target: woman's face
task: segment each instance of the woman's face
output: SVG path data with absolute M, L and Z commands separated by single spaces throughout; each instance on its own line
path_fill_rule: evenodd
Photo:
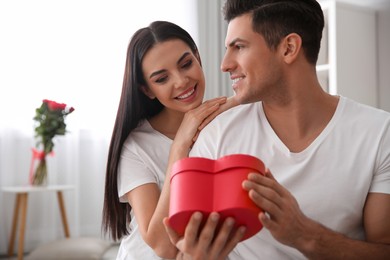
M 205 80 L 203 70 L 197 57 L 186 43 L 179 39 L 175 39 L 157 44 L 148 51 L 144 57 L 142 64 L 143 73 L 147 86 L 143 86 L 144 93 L 151 98 L 157 98 L 167 109 L 184 113 L 200 105 L 203 99 L 205 88 Z

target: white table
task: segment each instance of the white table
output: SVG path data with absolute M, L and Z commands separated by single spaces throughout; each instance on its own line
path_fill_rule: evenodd
M 2 187 L 1 189 L 3 192 L 16 194 L 16 197 L 14 210 L 12 226 L 8 251 L 8 255 L 12 257 L 13 253 L 19 216 L 21 219 L 19 230 L 18 256 L 18 260 L 22 260 L 24 252 L 24 240 L 26 223 L 28 195 L 31 193 L 44 192 L 53 191 L 57 193 L 57 195 L 64 231 L 66 238 L 70 237 L 69 228 L 67 220 L 64 202 L 62 192 L 66 190 L 74 189 L 74 186 L 70 185 L 59 185 L 37 186 L 16 186 Z

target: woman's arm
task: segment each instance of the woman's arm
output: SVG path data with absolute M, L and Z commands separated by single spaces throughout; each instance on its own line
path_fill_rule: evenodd
M 128 200 L 132 207 L 139 226 L 140 232 L 146 243 L 155 251 L 158 256 L 165 258 L 175 258 L 177 251 L 176 247 L 170 241 L 169 237 L 166 232 L 163 223 L 163 219 L 169 215 L 170 174 L 172 165 L 178 160 L 187 157 L 190 149 L 196 139 L 199 131 L 208 123 L 219 114 L 237 104 L 230 99 L 226 103 L 226 98 L 217 98 L 205 102 L 198 107 L 186 113 L 171 146 L 168 164 L 166 178 L 161 193 L 156 184 L 145 184 L 129 192 L 127 196 Z

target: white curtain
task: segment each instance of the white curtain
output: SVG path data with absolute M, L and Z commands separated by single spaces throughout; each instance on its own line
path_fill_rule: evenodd
M 48 158 L 48 178 L 49 184 L 66 184 L 73 185 L 74 189 L 63 192 L 64 199 L 70 230 L 70 235 L 74 237 L 81 236 L 100 236 L 100 228 L 104 181 L 104 171 L 107 154 L 108 140 L 106 136 L 96 134 L 89 130 L 79 130 L 68 134 L 64 137 L 56 138 L 54 156 Z M 33 193 L 29 194 L 25 240 L 25 250 L 29 251 L 40 244 L 60 238 L 64 236 L 56 194 L 52 191 Z M 10 128 L 2 128 L 0 134 L 0 165 L 1 176 L 0 180 L 1 186 L 12 186 L 27 185 L 31 156 L 31 148 L 34 142 L 32 136 Z M 6 253 L 6 247 L 9 243 L 15 198 L 15 194 L 2 192 L 0 197 L 1 205 L 1 220 L 0 224 L 1 238 L 0 242 L 2 253 Z
M 54 156 L 48 159 L 49 177 L 49 184 L 63 184 L 74 185 L 75 189 L 63 192 L 71 236 L 101 236 L 101 215 L 106 161 L 109 141 L 120 94 L 127 46 L 131 36 L 138 28 L 146 26 L 153 20 L 168 20 L 183 26 L 197 41 L 198 37 L 196 0 L 147 0 L 139 1 L 117 0 L 14 0 L 0 2 L 0 187 L 26 185 L 28 180 L 32 146 L 34 147 L 33 118 L 36 108 L 40 106 L 42 99 L 50 99 L 73 106 L 76 110 L 66 118 L 68 134 L 55 138 Z M 27 222 L 25 237 L 25 252 L 30 251 L 38 245 L 64 237 L 56 194 L 49 192 L 30 194 L 28 202 Z M 0 255 L 6 254 L 10 236 L 13 211 L 15 200 L 15 194 L 0 192 Z
M 215 0 L 211 1 L 207 0 L 198 0 L 198 24 L 199 44 L 200 54 L 202 59 L 202 63 L 205 73 L 207 85 L 206 90 L 206 98 L 211 98 L 219 96 L 229 96 L 233 95 L 231 84 L 228 73 L 222 73 L 220 68 L 221 62 L 225 52 L 225 37 L 227 28 L 227 24 L 224 20 L 222 14 L 222 7 L 225 0 Z

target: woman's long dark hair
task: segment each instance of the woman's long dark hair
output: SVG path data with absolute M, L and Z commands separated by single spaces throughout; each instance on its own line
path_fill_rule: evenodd
M 198 54 L 197 46 L 189 33 L 177 25 L 166 21 L 155 21 L 147 27 L 139 29 L 133 36 L 128 46 L 122 90 L 119 105 L 109 148 L 106 170 L 105 190 L 102 217 L 102 229 L 105 234 L 108 233 L 113 240 L 118 240 L 129 233 L 128 225 L 131 218 L 130 214 L 131 206 L 127 203 L 120 203 L 118 193 L 118 165 L 123 144 L 130 133 L 144 120 L 152 117 L 160 112 L 165 107 L 156 99 L 149 99 L 141 90 L 141 85 L 146 86 L 146 82 L 143 76 L 142 67 L 142 62 L 145 55 L 152 47 L 159 43 L 174 39 L 180 39 L 190 47 L 194 54 Z

